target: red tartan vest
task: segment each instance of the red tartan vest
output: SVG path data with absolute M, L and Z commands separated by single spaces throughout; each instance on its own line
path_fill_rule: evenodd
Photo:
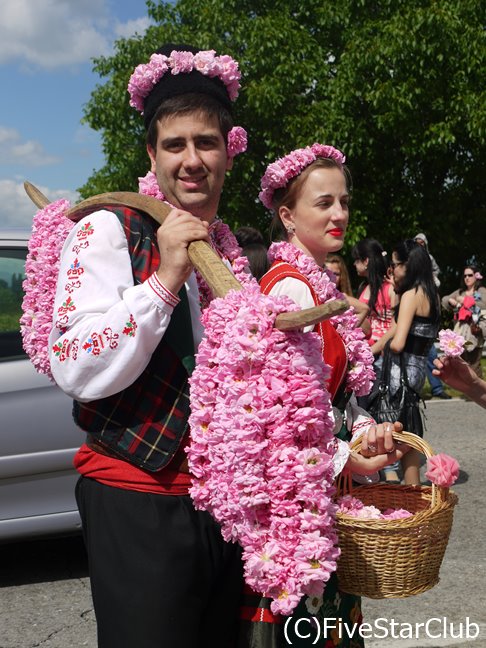
M 169 462 L 177 450 L 188 428 L 188 418 L 190 409 L 188 378 L 194 366 L 193 334 L 186 292 L 184 286 L 179 293 L 181 301 L 174 309 L 169 326 L 142 374 L 126 389 L 109 397 L 85 403 L 74 401 L 73 414 L 76 424 L 91 435 L 98 442 L 129 462 L 143 469 L 153 472 L 160 470 Z M 119 219 L 127 239 L 135 284 L 141 284 L 158 268 L 160 257 L 155 235 L 159 224 L 146 214 L 127 207 L 107 206 L 101 207 L 111 210 Z
M 333 399 L 342 383 L 347 369 L 347 358 L 341 338 L 329 320 L 324 320 L 315 327 L 316 332 L 318 332 L 322 341 L 322 353 L 324 361 L 331 367 L 331 375 L 328 381 L 327 387 Z M 311 292 L 315 305 L 319 305 L 320 302 L 308 279 L 291 265 L 280 261 L 276 261 L 265 275 L 261 278 L 260 283 L 261 289 L 264 294 L 269 294 L 274 285 L 284 278 L 291 277 L 299 280 L 306 284 Z

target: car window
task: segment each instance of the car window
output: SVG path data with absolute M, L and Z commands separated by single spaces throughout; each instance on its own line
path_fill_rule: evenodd
M 1 248 L 0 253 L 0 361 L 25 356 L 22 345 L 19 320 L 22 313 L 21 307 L 23 296 L 22 282 L 25 276 L 25 270 L 26 250 L 17 248 Z

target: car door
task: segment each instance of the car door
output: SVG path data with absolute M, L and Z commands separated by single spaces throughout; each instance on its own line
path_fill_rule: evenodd
M 0 237 L 0 541 L 45 534 L 54 534 L 79 530 L 80 522 L 74 496 L 74 488 L 77 476 L 72 465 L 73 456 L 84 439 L 83 433 L 75 426 L 71 415 L 72 401 L 44 375 L 38 374 L 23 351 L 19 325 L 23 293 L 22 289 L 28 233 L 9 233 Z

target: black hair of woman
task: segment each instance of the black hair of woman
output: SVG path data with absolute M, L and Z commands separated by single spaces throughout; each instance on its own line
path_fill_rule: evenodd
M 352 247 L 351 254 L 354 261 L 358 260 L 363 262 L 368 259 L 367 274 L 367 281 L 370 291 L 370 296 L 368 302 L 370 311 L 376 311 L 376 303 L 379 292 L 387 276 L 390 265 L 387 254 L 380 243 L 376 239 L 368 238 L 364 238 Z
M 438 322 L 440 318 L 439 298 L 437 288 L 434 281 L 433 275 L 432 264 L 428 253 L 423 246 L 419 245 L 412 239 L 407 239 L 400 242 L 393 248 L 393 252 L 401 263 L 406 264 L 406 273 L 403 279 L 395 289 L 397 294 L 401 295 L 408 290 L 421 288 L 430 302 L 430 316 L 433 322 Z

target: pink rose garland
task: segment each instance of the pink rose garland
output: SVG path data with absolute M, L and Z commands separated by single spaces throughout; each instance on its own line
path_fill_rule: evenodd
M 23 314 L 20 319 L 20 326 L 24 349 L 38 372 L 46 375 L 52 380 L 48 350 L 48 341 L 52 326 L 55 295 L 61 252 L 64 241 L 74 224 L 64 214 L 70 207 L 68 200 L 59 200 L 48 205 L 36 213 L 33 220 L 32 234 L 28 242 L 28 251 L 25 268 L 25 279 L 23 283 L 24 295 L 22 306 Z
M 357 396 L 365 395 L 370 392 L 375 376 L 373 368 L 373 357 L 369 345 L 365 342 L 363 330 L 358 326 L 357 317 L 352 309 L 348 309 L 344 314 L 334 317 L 330 320 L 345 344 L 348 362 L 348 371 L 346 381 L 348 391 L 354 391 Z M 322 304 L 332 300 L 345 298 L 331 279 L 331 275 L 327 270 L 323 270 L 314 260 L 297 247 L 287 242 L 278 242 L 271 245 L 268 252 L 270 261 L 281 260 L 290 264 L 308 279 Z
M 276 298 L 262 295 L 256 281 L 252 280 L 243 291 L 232 291 L 223 299 L 215 299 L 204 313 L 205 336 L 199 347 L 196 368 L 191 378 L 191 443 L 188 449 L 189 466 L 194 477 L 191 493 L 196 508 L 208 510 L 221 525 L 223 537 L 228 541 L 238 541 L 242 546 L 246 582 L 255 590 L 272 598 L 271 608 L 274 613 L 290 614 L 303 595 L 319 596 L 335 567 L 339 553 L 334 525 L 335 514 L 332 458 L 335 452 L 334 423 L 329 395 L 323 386 L 330 369 L 322 362 L 319 336 L 314 333 L 283 333 L 272 327 L 277 313 L 297 309 L 296 305 L 286 297 Z

